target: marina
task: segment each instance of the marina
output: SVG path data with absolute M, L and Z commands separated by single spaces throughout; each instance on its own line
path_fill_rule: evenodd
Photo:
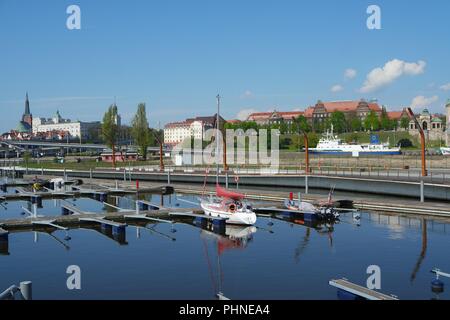
M 0 214 L 0 245 L 1 273 L 10 275 L 0 281 L 0 287 L 7 289 L 12 283 L 24 281 L 22 263 L 34 265 L 29 281 L 33 281 L 33 299 L 92 299 L 99 298 L 122 299 L 121 293 L 135 285 L 150 269 L 161 276 L 144 283 L 141 290 L 133 293 L 128 292 L 127 298 L 208 299 L 261 299 L 268 296 L 274 299 L 343 299 L 330 285 L 328 280 L 350 277 L 359 283 L 365 283 L 367 265 L 379 264 L 383 272 L 383 292 L 390 292 L 400 299 L 449 299 L 448 291 L 431 291 L 430 283 L 435 280 L 428 272 L 437 266 L 445 270 L 450 268 L 443 253 L 450 242 L 450 215 L 428 216 L 404 212 L 400 215 L 362 209 L 339 209 L 339 219 L 335 221 L 312 219 L 283 207 L 283 202 L 289 195 L 272 196 L 252 195 L 243 191 L 259 216 L 254 226 L 236 226 L 227 224 L 224 218 L 207 216 L 196 202 L 195 187 L 184 193 L 178 185 L 171 186 L 172 194 L 167 187 L 141 184 L 142 190 L 158 190 L 159 194 L 140 192 L 125 184 L 119 189 L 128 191 L 124 194 L 108 193 L 106 199 L 96 198 L 91 191 L 103 186 L 103 191 L 115 188 L 115 183 L 94 181 L 88 186 L 77 186 L 77 196 L 59 198 L 43 197 L 42 209 L 27 196 L 9 199 L 6 204 L 7 210 Z M 81 292 L 64 289 L 65 265 L 75 259 L 82 269 L 89 266 L 90 270 L 83 281 L 86 286 Z M 365 299 L 386 298 L 380 293 L 370 293 L 366 289 L 337 280 L 334 284 L 360 294 Z M 327 195 L 320 196 L 314 195 L 301 195 L 302 201 L 327 199 Z M 108 284 L 109 278 L 122 278 L 115 290 Z M 40 267 L 43 257 L 51 262 L 45 269 Z M 283 269 L 283 276 L 273 274 L 272 268 Z M 19 186 L 6 188 L 28 188 L 23 180 Z M 220 267 L 214 261 L 212 254 L 220 258 Z M 206 193 L 215 193 L 214 188 L 208 186 Z M 115 265 L 114 269 L 104 267 L 111 263 Z M 231 266 L 236 263 L 242 266 L 237 269 Z M 382 257 L 376 253 L 381 250 L 385 252 Z M 302 275 L 309 269 L 309 278 Z M 313 266 L 319 259 L 321 267 Z M 183 264 L 184 273 L 177 271 Z M 24 218 L 20 211 L 28 213 Z M 352 264 L 344 262 L 351 258 Z M 133 275 L 125 270 L 134 270 Z

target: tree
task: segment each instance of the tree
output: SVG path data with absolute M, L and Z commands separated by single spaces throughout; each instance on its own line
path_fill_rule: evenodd
M 311 131 L 311 127 L 308 122 L 306 117 L 305 117 L 302 115 L 301 115 L 295 119 L 295 124 L 296 122 L 297 129 L 299 129 L 303 132 L 305 132 L 307 133 Z
M 149 125 L 146 114 L 146 108 L 145 103 L 139 103 L 137 111 L 132 121 L 131 133 L 135 143 L 138 147 L 141 154 L 144 160 L 148 159 L 147 158 L 147 150 L 150 144 L 150 138 Z
M 118 116 L 118 110 L 115 104 L 109 107 L 107 111 L 104 115 L 102 125 L 102 136 L 104 141 L 112 150 L 112 159 L 113 167 L 117 166 L 116 165 L 115 152 L 116 142 L 118 137 L 119 131 L 119 127 L 117 122 Z
M 23 155 L 23 159 L 25 163 L 27 170 L 28 170 L 29 163 L 31 159 L 31 153 L 29 151 L 25 151 Z
M 382 129 L 385 130 L 390 130 L 393 128 L 393 124 L 387 113 L 385 108 L 383 108 L 381 116 L 380 124 Z
M 332 113 L 330 117 L 330 121 L 333 126 L 334 131 L 338 133 L 342 133 L 346 131 L 347 127 L 347 124 L 345 116 L 346 115 L 342 112 L 340 111 L 336 111 Z
M 362 122 L 360 118 L 359 117 L 355 117 L 351 119 L 350 124 L 351 129 L 353 132 L 358 131 L 360 131 L 362 127 Z
M 411 140 L 405 138 L 400 140 L 399 139 L 398 145 L 399 147 L 404 148 L 408 148 L 413 147 L 413 142 L 412 144 Z
M 400 123 L 400 127 L 406 130 L 408 130 L 410 121 L 411 120 L 407 117 L 402 117 Z
M 371 131 L 375 131 L 379 130 L 380 126 L 380 122 L 377 114 L 372 110 L 371 110 L 367 116 L 364 121 L 364 125 L 365 129 Z
M 164 141 L 164 137 L 163 130 L 161 130 L 150 128 L 149 131 L 149 147 L 158 147 L 160 143 L 160 141 Z

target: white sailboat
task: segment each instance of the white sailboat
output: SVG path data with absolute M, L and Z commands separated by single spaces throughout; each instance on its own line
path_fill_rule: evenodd
M 212 196 L 202 199 L 200 205 L 206 215 L 221 218 L 225 218 L 227 224 L 244 225 L 253 225 L 256 223 L 257 217 L 250 204 L 246 203 L 244 200 L 245 196 L 244 195 L 226 190 L 217 185 L 216 188 L 216 196 Z
M 217 129 L 216 134 L 216 156 L 217 160 L 216 177 L 216 195 L 202 198 L 200 202 L 200 205 L 206 215 L 214 217 L 225 218 L 227 224 L 246 225 L 252 225 L 256 223 L 257 218 L 255 213 L 250 205 L 244 201 L 245 195 L 227 190 L 219 186 L 219 144 L 220 142 L 218 138 L 220 102 L 220 97 L 218 94 L 217 99 L 217 116 L 216 125 Z

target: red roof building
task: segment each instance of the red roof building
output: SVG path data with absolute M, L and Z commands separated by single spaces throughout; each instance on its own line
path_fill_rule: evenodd
M 253 121 L 260 125 L 271 124 L 279 124 L 282 122 L 289 124 L 293 121 L 292 120 L 304 114 L 305 112 L 299 111 L 280 112 L 276 110 L 272 112 L 265 112 L 253 113 L 248 116 L 247 121 Z
M 310 117 L 310 121 L 316 124 L 322 122 L 329 117 L 332 113 L 337 111 L 342 112 L 347 116 L 345 117 L 354 116 L 358 117 L 362 120 L 372 111 L 376 113 L 379 117 L 381 115 L 382 109 L 377 102 L 366 102 L 365 100 L 355 101 L 341 101 L 323 102 L 319 100 L 315 106 L 309 107 L 313 109 L 312 111 L 312 117 Z

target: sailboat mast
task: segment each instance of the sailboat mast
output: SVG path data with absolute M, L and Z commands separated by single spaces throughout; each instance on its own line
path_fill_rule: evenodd
M 217 98 L 217 115 L 216 124 L 216 156 L 216 185 L 220 184 L 219 183 L 219 149 L 220 151 L 219 144 L 219 135 L 220 125 L 219 121 L 220 107 L 220 95 L 218 94 L 216 98 Z

